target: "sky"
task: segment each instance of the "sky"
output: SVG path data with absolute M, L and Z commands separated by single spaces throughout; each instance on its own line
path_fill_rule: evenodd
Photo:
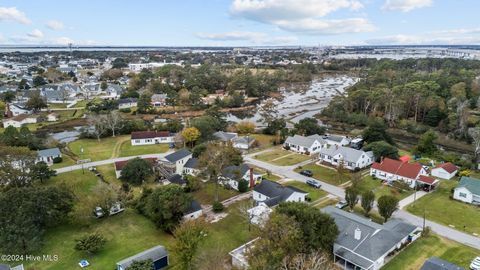
M 479 0 L 135 0 L 85 0 L 81 1 L 65 0 L 0 0 L 0 44 L 10 45 L 65 45 L 69 43 L 76 45 L 158 46 L 269 46 L 294 45 L 313 46 L 336 45 L 375 45 L 480 44 Z

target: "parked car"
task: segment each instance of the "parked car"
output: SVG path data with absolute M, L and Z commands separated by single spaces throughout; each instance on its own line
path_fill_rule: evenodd
M 318 189 L 321 188 L 321 184 L 317 181 L 315 180 L 309 179 L 306 181 L 306 185 L 307 184 L 313 187 Z
M 309 170 L 303 170 L 299 173 L 301 174 L 308 177 L 312 177 L 313 176 L 313 172 Z
M 477 257 L 471 262 L 470 267 L 471 270 L 480 270 L 480 256 L 478 257 Z
M 345 200 L 341 200 L 343 201 L 339 201 L 335 206 L 336 208 L 341 209 L 345 208 L 348 204 Z
M 93 213 L 96 218 L 100 218 L 104 216 L 104 212 L 102 208 L 100 207 L 95 207 L 94 211 L 93 212 Z

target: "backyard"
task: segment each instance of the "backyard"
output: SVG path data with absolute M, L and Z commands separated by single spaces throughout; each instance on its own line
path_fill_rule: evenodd
M 459 243 L 446 239 L 436 235 L 430 235 L 419 239 L 407 247 L 382 268 L 382 270 L 415 270 L 420 269 L 424 262 L 430 257 L 435 256 L 465 268 L 468 269 L 471 260 L 478 256 L 479 252 L 478 250 L 462 245 Z
M 137 155 L 154 154 L 167 152 L 169 149 L 169 145 L 167 144 L 142 145 L 136 146 L 132 146 L 130 140 L 125 140 L 127 141 L 123 141 L 120 147 L 120 152 L 119 156 L 122 157 L 134 156 Z
M 412 194 L 413 194 L 413 190 L 410 189 L 406 190 L 400 189 L 396 187 L 390 186 L 381 182 L 381 180 L 377 179 L 373 179 L 372 176 L 366 175 L 368 176 L 363 177 L 359 183 L 358 186 L 360 193 L 370 190 L 374 191 L 375 195 L 377 199 L 384 195 L 392 195 L 396 197 L 401 200 L 407 197 Z
M 273 148 L 273 150 L 267 151 L 254 156 L 255 159 L 271 163 L 275 165 L 282 166 L 289 166 L 297 164 L 305 161 L 311 159 L 311 157 L 307 155 L 303 155 L 294 153 L 280 148 Z
M 299 172 L 303 170 L 310 170 L 313 174 L 313 178 L 334 185 L 340 185 L 349 181 L 350 181 L 350 173 L 346 172 L 343 178 L 339 178 L 338 175 L 337 171 L 334 169 L 327 168 L 322 166 L 311 163 L 295 169 L 296 172 Z
M 304 183 L 299 181 L 289 181 L 284 183 L 285 186 L 291 186 L 299 189 L 309 193 L 308 196 L 311 200 L 311 202 L 314 202 L 319 199 L 327 195 L 328 193 L 320 189 L 315 188 Z
M 442 180 L 436 191 L 426 195 L 407 207 L 407 211 L 418 216 L 423 216 L 425 210 L 425 212 L 427 219 L 449 226 L 453 226 L 457 229 L 469 233 L 473 233 L 480 234 L 480 207 L 471 205 L 450 199 L 451 191 L 458 183 L 456 180 Z
M 212 205 L 215 199 L 215 194 L 216 190 L 215 183 L 208 182 L 206 183 L 202 183 L 200 189 L 192 193 L 193 196 L 200 204 L 205 205 Z M 219 201 L 222 201 L 232 197 L 239 194 L 240 193 L 234 190 L 229 190 L 225 188 L 221 185 L 218 185 L 219 199 Z

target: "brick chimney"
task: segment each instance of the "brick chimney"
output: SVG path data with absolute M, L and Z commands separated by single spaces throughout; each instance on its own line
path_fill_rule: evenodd
M 249 171 L 250 183 L 249 187 L 252 188 L 255 186 L 255 183 L 253 175 L 253 168 L 250 168 Z

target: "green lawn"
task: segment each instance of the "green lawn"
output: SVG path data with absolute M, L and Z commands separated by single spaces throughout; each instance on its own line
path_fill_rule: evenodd
M 423 237 L 408 246 L 381 269 L 384 270 L 415 270 L 420 269 L 424 262 L 430 257 L 435 256 L 465 268 L 468 269 L 471 260 L 478 256 L 480 251 L 460 244 L 456 242 L 434 235 Z
M 414 204 L 410 204 L 407 208 L 408 211 L 418 216 L 423 216 L 424 210 L 426 214 L 426 218 L 433 221 L 446 225 L 453 225 L 457 229 L 463 231 L 465 225 L 465 231 L 469 233 L 475 233 L 480 234 L 480 207 L 478 207 L 457 201 L 449 198 L 452 188 L 456 186 L 458 182 L 454 180 L 442 180 L 437 190 L 417 200 Z
M 49 167 L 52 169 L 56 169 L 64 167 L 71 166 L 76 164 L 76 161 L 74 160 L 69 156 L 65 154 L 62 154 L 62 162 L 60 163 L 53 164 Z
M 336 185 L 340 185 L 350 180 L 350 173 L 346 173 L 346 175 L 341 179 L 339 178 L 336 170 L 332 169 L 331 169 L 311 163 L 301 167 L 295 169 L 296 172 L 299 172 L 303 170 L 308 170 L 312 171 L 313 175 L 313 178 L 331 184 Z
M 251 136 L 255 138 L 255 139 L 258 143 L 258 147 L 256 147 L 250 150 L 257 151 L 267 149 L 267 148 L 272 147 L 272 140 L 276 137 L 272 135 L 258 134 L 251 134 Z
M 289 181 L 283 184 L 286 186 L 292 186 L 300 189 L 304 191 L 309 193 L 308 195 L 311 199 L 312 203 L 313 202 L 327 195 L 328 193 L 320 189 L 315 188 L 308 185 L 302 182 L 296 181 Z
M 381 180 L 377 179 L 374 179 L 369 175 L 362 178 L 361 181 L 358 186 L 360 193 L 362 193 L 368 190 L 373 190 L 376 196 L 376 199 L 384 195 L 392 195 L 396 197 L 400 200 L 407 197 L 412 194 L 413 194 L 413 190 L 400 190 L 395 187 L 389 186 L 385 184 L 382 184 Z
M 69 103 L 49 103 L 48 106 L 48 108 L 52 108 L 57 109 L 66 108 L 68 104 Z
M 262 161 L 269 162 L 272 160 L 282 157 L 288 154 L 293 153 L 280 148 L 274 148 L 273 150 L 262 153 L 254 156 L 254 158 Z
M 204 205 L 212 205 L 215 200 L 215 184 L 210 182 L 206 182 L 208 183 L 202 183 L 202 187 L 198 190 L 192 193 L 194 198 L 201 204 Z M 225 188 L 221 185 L 218 186 L 219 197 L 219 201 L 222 201 L 232 197 L 239 194 L 240 193 L 234 190 L 229 190 Z
M 103 138 L 99 141 L 95 139 L 83 139 L 77 140 L 68 144 L 69 149 L 80 159 L 90 159 L 93 161 L 103 160 L 119 156 L 121 143 L 125 141 L 130 139 L 130 135 L 124 135 L 120 136 Z M 83 153 L 80 151 L 83 147 Z
M 273 163 L 273 164 L 281 166 L 290 166 L 306 161 L 311 159 L 311 157 L 307 155 L 296 154 L 294 153 L 273 161 L 270 162 Z
M 67 173 L 63 173 L 51 178 L 47 183 L 49 185 L 64 185 L 72 191 L 78 198 L 82 198 L 86 196 L 90 196 L 92 189 L 99 183 L 99 178 L 95 174 L 91 172 L 86 168 L 83 170 L 75 170 Z
M 168 151 L 169 149 L 169 145 L 167 144 L 142 145 L 138 146 L 132 146 L 130 140 L 126 140 L 121 144 L 120 148 L 120 152 L 119 156 L 122 157 L 132 156 L 137 155 L 152 154 L 163 153 Z
M 25 263 L 26 269 L 33 269 L 38 270 L 47 269 L 52 270 L 79 269 L 78 262 L 82 259 L 87 259 L 90 263 L 89 269 L 114 269 L 116 262 L 152 247 L 156 245 L 164 245 L 168 248 L 173 241 L 172 237 L 156 228 L 153 223 L 133 210 L 128 210 L 115 216 L 96 220 L 89 226 L 84 226 L 73 224 L 66 224 L 49 230 L 44 239 L 44 245 L 38 254 L 54 254 L 59 256 L 58 262 L 29 262 Z M 96 255 L 90 256 L 74 249 L 75 239 L 94 232 L 100 233 L 108 240 L 103 249 Z
M 331 198 L 321 202 L 322 203 L 316 204 L 313 206 L 317 208 L 320 209 L 331 205 L 335 205 L 338 201 L 339 200 Z
M 254 156 L 254 158 L 263 161 L 271 163 L 280 166 L 291 166 L 310 159 L 311 157 L 307 155 L 303 155 L 294 153 L 280 148 L 275 148 L 274 150 L 259 154 Z

